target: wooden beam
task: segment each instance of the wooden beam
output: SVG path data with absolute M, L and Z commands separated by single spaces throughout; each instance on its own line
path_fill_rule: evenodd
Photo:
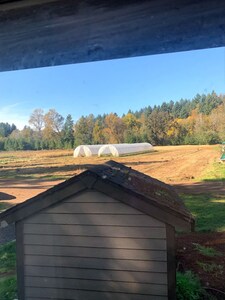
M 0 4 L 0 71 L 13 70 L 85 62 L 163 53 L 223 46 L 225 45 L 225 1 L 217 0 L 173 0 L 111 0 L 107 1 L 99 0 L 66 0 L 39 0 L 31 1 L 24 0 Z
M 175 259 L 176 251 L 175 252 L 176 247 L 175 234 L 175 228 L 167 224 L 166 228 L 167 242 L 167 270 L 168 290 L 168 300 L 176 300 L 176 263 Z

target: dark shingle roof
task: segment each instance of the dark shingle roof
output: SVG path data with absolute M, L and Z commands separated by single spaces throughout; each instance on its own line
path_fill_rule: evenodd
M 185 216 L 188 219 L 193 220 L 193 216 L 191 214 L 186 208 L 183 202 L 173 188 L 169 185 L 149 176 L 139 172 L 131 168 L 124 165 L 111 160 L 102 165 L 96 165 L 89 170 L 102 177 L 102 179 L 106 179 L 136 193 L 144 196 L 152 201 L 157 205 L 165 208 L 166 207 L 171 210 Z

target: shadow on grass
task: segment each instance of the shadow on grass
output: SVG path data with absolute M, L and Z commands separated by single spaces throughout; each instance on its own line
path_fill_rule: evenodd
M 225 177 L 223 177 L 219 179 L 218 178 L 210 179 L 204 179 L 201 181 L 206 182 L 224 182 L 225 181 Z
M 179 193 L 199 195 L 205 194 L 216 195 L 225 195 L 225 180 L 205 180 L 205 181 L 189 183 L 187 184 L 178 184 L 174 185 L 174 187 L 177 191 Z

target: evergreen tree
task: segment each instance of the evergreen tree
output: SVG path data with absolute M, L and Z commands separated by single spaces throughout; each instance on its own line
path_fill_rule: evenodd
M 71 115 L 69 114 L 66 118 L 65 122 L 63 126 L 62 133 L 62 141 L 64 148 L 69 149 L 73 148 L 74 144 L 74 128 L 73 130 L 74 123 Z

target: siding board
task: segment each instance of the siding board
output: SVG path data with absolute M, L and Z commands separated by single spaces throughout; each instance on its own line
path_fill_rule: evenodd
M 48 256 L 26 255 L 24 260 L 25 265 L 30 265 L 60 267 L 67 267 L 84 268 L 114 270 L 136 271 L 163 272 L 167 272 L 167 263 L 158 261 L 149 261 L 129 260 L 107 259 L 88 258 L 74 257 Z
M 122 203 L 63 203 L 45 210 L 44 213 L 69 214 L 73 213 L 74 214 L 83 214 L 81 213 L 90 214 L 108 214 L 109 212 L 112 214 L 121 214 L 132 215 L 130 214 L 137 215 L 143 215 L 143 213 L 129 206 Z
M 47 214 L 41 213 L 27 219 L 26 224 L 61 224 L 80 225 L 115 226 L 132 226 L 143 227 L 150 226 L 165 227 L 165 224 L 146 215 L 118 215 L 109 213 L 104 215 L 94 214 L 76 214 L 78 215 L 70 214 Z
M 148 283 L 167 284 L 167 274 L 165 273 L 140 272 L 132 271 L 103 270 L 74 268 L 58 267 L 36 266 L 25 266 L 25 271 L 27 276 L 49 277 L 62 278 L 72 278 L 92 280 L 116 281 L 123 282 Z
M 40 235 L 24 234 L 24 244 L 35 245 L 63 246 L 86 247 L 106 248 L 111 249 L 117 248 L 132 249 L 137 249 L 144 250 L 142 249 L 153 250 L 166 250 L 166 239 L 149 239 L 119 238 L 97 237 L 83 237 L 79 236 L 75 237 L 59 235 Z
M 24 250 L 25 255 L 37 255 L 56 256 L 83 257 L 92 258 L 90 257 L 100 258 L 123 259 L 146 260 L 150 260 L 167 261 L 167 252 L 165 251 L 146 250 L 120 249 L 115 249 L 99 248 L 71 247 L 61 246 L 57 246 L 51 247 L 53 246 L 29 245 L 25 245 Z
M 65 200 L 64 203 L 121 203 L 121 202 L 110 197 L 97 191 L 87 191 L 83 193 L 82 192 L 79 196 L 77 195 L 73 196 Z
M 101 281 L 94 280 L 90 281 L 91 280 L 69 279 L 54 278 L 36 277 L 25 277 L 25 287 L 41 287 L 48 288 L 65 289 L 86 290 L 91 291 L 110 292 L 125 293 L 136 294 L 140 292 L 147 295 L 156 295 L 167 296 L 167 287 L 166 285 L 135 283 L 131 283 L 123 282 L 123 285 L 119 282 Z
M 39 299 L 42 299 L 48 297 L 55 300 L 61 299 L 74 300 L 74 299 L 79 300 L 116 300 L 163 300 L 167 299 L 167 296 L 145 295 L 139 294 L 113 293 L 89 291 L 73 290 L 61 289 L 47 288 L 43 288 L 27 287 L 26 290 L 26 295 L 27 299 L 31 299 L 31 297 L 35 297 Z
M 40 213 L 26 219 L 24 226 L 25 280 L 25 299 L 43 299 L 110 300 L 166 300 L 168 292 L 166 236 L 166 228 L 165 224 L 123 203 L 98 192 L 83 192 L 45 210 Z
M 166 228 L 150 227 L 142 227 L 141 229 L 136 227 L 129 227 L 123 226 L 125 227 L 111 226 L 87 226 L 73 225 L 41 224 L 25 224 L 24 229 L 24 234 L 35 234 L 60 235 L 83 236 L 92 236 L 113 237 L 136 238 L 156 238 L 160 237 L 164 239 L 166 238 Z

